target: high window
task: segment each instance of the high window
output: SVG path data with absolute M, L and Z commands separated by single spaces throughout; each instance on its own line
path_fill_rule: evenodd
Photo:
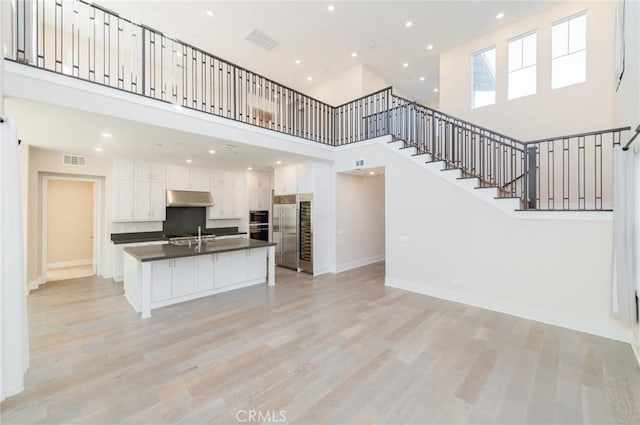
M 509 41 L 508 46 L 508 99 L 513 99 L 537 93 L 536 92 L 536 64 L 537 38 L 536 33 L 531 33 L 517 37 Z
M 552 88 L 554 89 L 571 85 L 586 81 L 586 14 L 583 13 L 553 24 L 552 29 Z
M 495 100 L 496 74 L 496 48 L 492 47 L 476 53 L 472 55 L 472 107 L 474 108 L 494 104 Z

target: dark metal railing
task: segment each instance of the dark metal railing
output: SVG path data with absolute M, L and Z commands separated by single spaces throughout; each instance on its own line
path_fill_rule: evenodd
M 497 187 L 499 197 L 520 198 L 521 208 L 535 210 L 602 210 L 610 208 L 612 192 L 612 148 L 619 145 L 629 127 L 528 142 L 524 142 L 395 95 L 390 87 L 335 107 L 148 27 L 131 21 L 107 9 L 79 0 L 19 0 L 14 3 L 3 3 L 0 7 L 12 5 L 11 13 L 6 13 L 2 28 L 8 46 L 7 59 L 32 66 L 187 108 L 332 146 L 341 146 L 389 134 L 416 148 L 418 154 L 427 154 L 429 161 L 442 161 L 445 168 L 460 168 L 463 177 L 477 177 L 482 187 Z
M 534 202 L 528 209 L 543 210 L 570 210 L 574 211 L 611 210 L 613 203 L 613 148 L 620 146 L 631 127 L 623 127 L 604 130 L 525 142 L 527 149 L 535 159 L 537 172 L 532 183 L 536 188 Z
M 397 96 L 393 96 L 391 108 L 389 111 L 391 135 L 406 142 L 405 145 L 415 147 L 418 154 L 427 154 L 429 162 L 442 161 L 445 168 L 460 169 L 463 177 L 476 177 L 480 179 L 481 186 L 498 188 L 498 197 L 524 197 L 526 184 L 526 166 L 524 145 L 519 141 L 459 119 Z

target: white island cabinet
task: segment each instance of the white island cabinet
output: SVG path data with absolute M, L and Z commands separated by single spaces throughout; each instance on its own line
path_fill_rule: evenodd
M 229 239 L 194 247 L 166 245 L 124 248 L 124 284 L 125 296 L 137 313 L 141 312 L 142 318 L 148 318 L 152 309 L 236 289 L 267 282 L 271 286 L 275 284 L 275 259 L 274 244 L 268 242 L 245 239 Z

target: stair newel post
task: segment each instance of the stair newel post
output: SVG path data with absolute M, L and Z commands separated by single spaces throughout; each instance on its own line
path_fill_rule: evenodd
M 536 164 L 537 150 L 536 146 L 526 147 L 525 154 L 525 199 L 526 209 L 536 209 L 537 187 L 537 169 Z

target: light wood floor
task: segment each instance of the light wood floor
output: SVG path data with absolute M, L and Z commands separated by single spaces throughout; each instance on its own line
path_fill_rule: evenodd
M 259 410 L 265 415 L 283 411 L 288 423 L 509 423 L 555 423 L 640 424 L 640 376 L 630 345 L 383 286 L 384 265 L 374 265 L 336 275 L 314 277 L 278 269 L 276 288 L 254 287 L 154 310 L 152 319 L 141 321 L 125 301 L 121 284 L 93 277 L 80 286 L 76 281 L 43 286 L 29 296 L 32 361 L 24 392 L 2 403 L 2 424 L 51 423 L 58 424 L 81 423 L 235 423 L 238 410 Z
M 82 277 L 87 277 L 93 275 L 93 264 L 76 266 L 47 269 L 46 275 L 47 282 L 59 281 L 63 280 L 74 279 Z

